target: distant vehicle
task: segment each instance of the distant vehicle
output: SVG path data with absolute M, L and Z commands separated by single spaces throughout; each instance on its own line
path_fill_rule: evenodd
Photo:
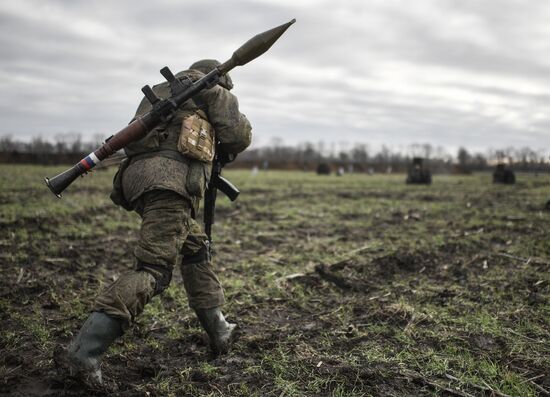
M 331 168 L 329 164 L 327 163 L 320 163 L 318 166 L 316 171 L 318 175 L 330 175 L 331 173 Z
M 432 176 L 430 170 L 423 166 L 423 159 L 419 157 L 414 157 L 411 165 L 408 170 L 408 175 L 406 181 L 407 184 L 432 184 Z
M 493 183 L 504 184 L 514 184 L 516 180 L 514 172 L 510 169 L 506 167 L 504 163 L 498 163 L 493 174 Z

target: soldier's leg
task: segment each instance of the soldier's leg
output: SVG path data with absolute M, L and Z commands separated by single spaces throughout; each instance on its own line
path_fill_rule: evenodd
M 180 196 L 173 192 L 160 190 L 147 193 L 142 197 L 139 207 L 139 212 L 142 217 L 142 222 L 139 241 L 134 253 L 137 263 L 135 270 L 124 273 L 98 296 L 95 302 L 92 313 L 76 337 L 65 350 L 58 353 L 56 359 L 62 370 L 83 380 L 90 385 L 101 384 L 101 372 L 99 368 L 99 358 L 116 338 L 122 335 L 123 330 L 143 311 L 144 307 L 154 295 L 161 293 L 170 283 L 173 266 L 180 261 L 180 254 L 183 243 L 187 237 L 189 226 L 190 205 Z
M 223 289 L 220 282 L 213 269 L 208 249 L 208 240 L 206 235 L 202 230 L 198 223 L 193 219 L 189 219 L 189 233 L 186 240 L 183 245 L 182 250 L 181 271 L 185 289 L 188 297 L 189 306 L 193 309 L 206 309 L 221 306 L 225 303 L 225 299 Z
M 214 354 L 222 354 L 228 351 L 230 340 L 236 326 L 227 322 L 221 311 L 221 307 L 225 302 L 223 289 L 213 269 L 207 243 L 207 237 L 196 222 L 191 218 L 190 223 L 190 232 L 183 246 L 182 252 L 181 271 L 185 289 L 188 297 L 189 306 L 195 311 L 201 324 L 209 336 L 211 348 Z
M 93 310 L 103 312 L 112 317 L 120 319 L 126 328 L 142 311 L 152 297 L 162 292 L 170 283 L 174 266 L 181 261 L 181 249 L 189 233 L 190 207 L 188 202 L 176 193 L 166 190 L 156 190 L 144 194 L 138 207 L 138 211 L 142 217 L 142 221 L 139 239 L 134 252 L 136 260 L 136 269 L 123 274 L 97 297 Z

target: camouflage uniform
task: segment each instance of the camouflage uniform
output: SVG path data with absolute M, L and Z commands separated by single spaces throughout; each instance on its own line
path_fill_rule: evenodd
M 224 301 L 223 290 L 210 262 L 206 236 L 195 219 L 200 200 L 203 196 L 211 172 L 212 142 L 219 141 L 217 149 L 228 154 L 235 154 L 248 147 L 251 137 L 251 127 L 245 116 L 239 113 L 237 99 L 228 91 L 233 85 L 227 75 L 220 79 L 219 85 L 203 91 L 178 109 L 173 118 L 160 124 L 142 139 L 124 148 L 129 158 L 124 161 L 115 177 L 111 197 L 115 203 L 138 213 L 142 219 L 139 241 L 134 251 L 136 265 L 134 269 L 123 274 L 97 297 L 92 312 L 67 347 L 59 346 L 54 350 L 54 360 L 60 373 L 77 379 L 94 388 L 103 384 L 99 359 L 140 313 L 153 296 L 159 294 L 169 285 L 174 267 L 180 265 L 190 306 L 194 309 L 200 323 L 208 335 L 212 352 L 217 355 L 227 352 L 236 324 L 227 322 L 220 308 Z M 215 60 L 204 60 L 193 64 L 190 70 L 175 75 L 182 80 L 196 80 L 220 64 Z M 168 82 L 152 87 L 157 96 L 165 98 L 171 95 Z M 139 106 L 136 117 L 150 111 L 151 105 L 144 99 Z
M 123 274 L 97 297 L 93 310 L 121 320 L 125 328 L 143 311 L 144 306 L 155 295 L 159 294 L 169 285 L 174 267 L 180 266 L 190 307 L 196 310 L 221 306 L 225 301 L 222 287 L 212 268 L 207 247 L 207 238 L 195 218 L 200 200 L 203 196 L 211 171 L 211 163 L 191 159 L 178 152 L 177 145 L 183 119 L 193 114 L 208 120 L 213 127 L 219 144 L 218 150 L 235 154 L 241 152 L 251 143 L 251 127 L 245 116 L 239 112 L 237 98 L 226 89 L 218 85 L 202 92 L 180 107 L 171 121 L 162 123 L 141 140 L 130 145 L 125 150 L 128 156 L 115 177 L 114 188 L 111 196 L 114 202 L 138 213 L 142 219 L 139 240 L 134 251 L 136 262 L 135 269 Z M 188 70 L 175 75 L 183 81 L 198 79 L 204 75 L 196 70 Z M 168 82 L 152 87 L 157 96 L 165 98 L 171 95 Z M 149 111 L 152 105 L 144 98 L 136 113 L 136 117 Z

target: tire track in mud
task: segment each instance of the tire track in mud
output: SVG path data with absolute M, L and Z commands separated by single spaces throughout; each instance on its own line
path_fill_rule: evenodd
M 517 338 L 515 328 L 525 320 L 525 316 L 536 319 L 541 309 L 550 303 L 550 281 L 540 277 L 550 271 L 550 261 L 520 258 L 514 262 L 495 252 L 477 252 L 471 245 L 450 243 L 430 252 L 398 251 L 373 258 L 369 257 L 356 257 L 331 265 L 319 265 L 313 272 L 288 280 L 326 297 L 320 304 L 329 313 L 343 307 L 351 308 L 350 324 L 347 330 L 340 330 L 350 338 L 339 342 L 346 352 L 367 340 L 389 346 L 398 351 L 403 348 L 394 338 L 393 329 L 397 328 L 416 335 L 416 343 L 428 349 L 445 350 L 445 341 L 428 335 L 425 330 L 438 325 L 439 320 L 431 315 L 417 311 L 411 306 L 400 303 L 400 299 L 406 298 L 419 304 L 447 308 L 452 312 L 463 313 L 482 307 L 502 308 L 514 301 L 519 302 L 519 307 L 523 307 L 521 316 L 498 318 L 508 335 L 505 337 L 490 333 L 458 328 L 453 331 L 454 343 L 467 351 L 475 352 L 482 357 L 488 357 L 505 366 L 517 361 L 517 367 L 533 376 L 539 376 L 549 369 L 540 364 L 540 354 L 533 357 L 515 353 L 513 346 Z M 370 324 L 388 325 L 388 333 L 367 336 L 359 331 Z M 540 385 L 547 388 L 550 383 L 550 376 L 540 377 Z M 539 336 L 521 336 L 530 339 L 535 343 L 545 343 Z M 326 325 L 310 326 L 326 330 Z M 384 384 L 383 379 L 378 379 L 376 385 Z M 499 297 L 492 291 L 502 291 Z M 396 377 L 400 373 L 390 370 Z

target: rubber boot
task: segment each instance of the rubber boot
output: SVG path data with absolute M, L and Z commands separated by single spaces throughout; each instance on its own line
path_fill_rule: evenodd
M 59 347 L 56 351 L 54 359 L 60 374 L 79 380 L 91 388 L 101 387 L 103 383 L 100 365 L 100 357 L 116 339 L 123 334 L 122 327 L 120 321 L 101 312 L 93 312 L 85 322 L 77 335 L 66 348 Z
M 228 352 L 230 343 L 236 327 L 236 324 L 228 323 L 225 319 L 219 307 L 207 309 L 199 309 L 195 310 L 198 317 L 199 321 L 209 336 L 212 352 L 216 355 L 224 354 Z

